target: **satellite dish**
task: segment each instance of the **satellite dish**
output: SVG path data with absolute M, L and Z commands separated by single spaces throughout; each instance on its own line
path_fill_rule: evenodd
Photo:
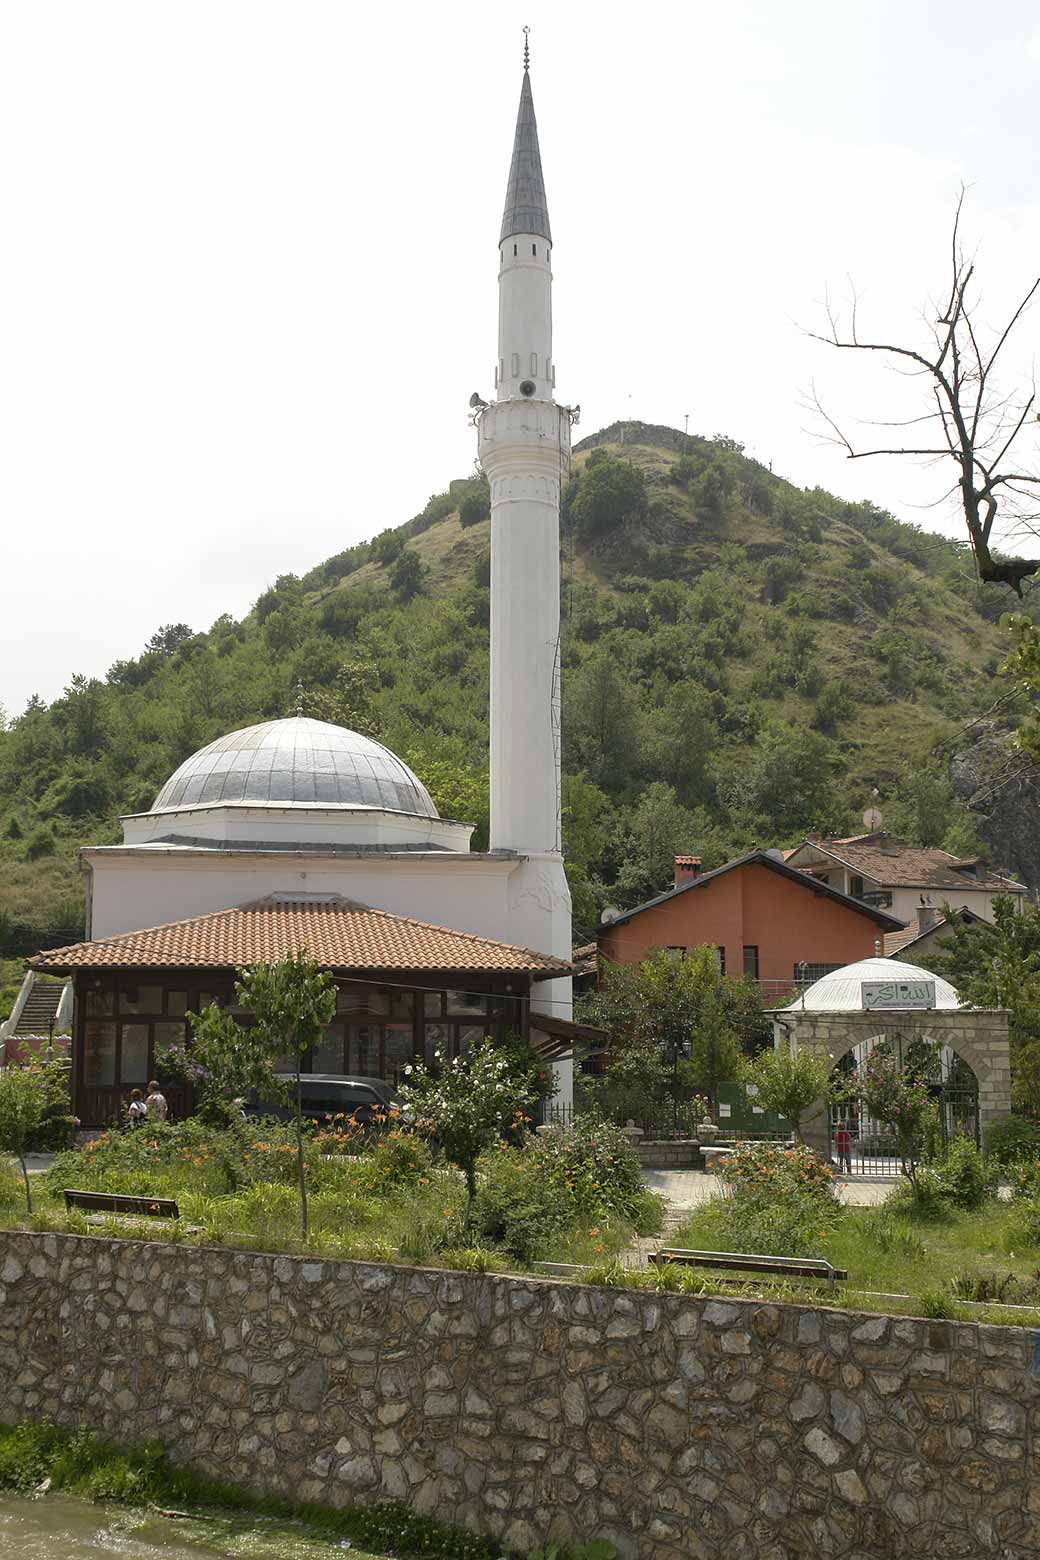
M 877 808 L 872 806 L 867 809 L 862 816 L 864 824 L 868 831 L 872 832 L 876 832 L 881 829 L 883 820 L 880 812 Z
M 609 924 L 618 916 L 623 912 L 617 907 L 608 906 L 604 908 L 601 914 L 601 924 Z
M 775 847 L 767 849 L 765 854 L 769 859 L 782 863 L 786 860 L 783 850 Z

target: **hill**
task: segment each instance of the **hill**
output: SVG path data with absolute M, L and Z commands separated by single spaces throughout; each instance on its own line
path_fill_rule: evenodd
M 975 848 L 974 822 L 951 786 L 947 760 L 963 730 L 1007 691 L 997 672 L 1005 647 L 996 619 L 1008 603 L 1000 587 L 979 588 L 959 547 L 874 507 L 795 487 L 745 455 L 739 442 L 630 423 L 614 425 L 579 444 L 563 504 L 563 648 L 565 831 L 579 933 L 592 930 L 603 903 L 629 904 L 667 884 L 673 850 L 697 850 L 709 865 L 752 843 L 785 844 L 809 829 L 855 828 L 876 787 L 887 826 L 921 842 Z M 478 822 L 477 846 L 486 841 L 486 787 L 489 531 L 487 485 L 479 475 L 453 482 L 410 521 L 309 570 L 277 579 L 240 622 L 223 616 L 204 634 L 176 624 L 160 628 L 138 658 L 116 663 L 103 680 L 76 676 L 49 708 L 34 700 L 0 737 L 0 952 L 77 932 L 83 916 L 75 847 L 119 838 L 118 813 L 147 808 L 164 779 L 190 753 L 225 731 L 292 710 L 300 683 L 306 712 L 376 732 L 426 780 L 443 812 Z

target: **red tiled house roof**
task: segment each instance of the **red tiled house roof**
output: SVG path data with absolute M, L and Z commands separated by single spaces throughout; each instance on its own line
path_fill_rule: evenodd
M 38 953 L 28 962 L 33 969 L 62 972 L 83 968 L 235 968 L 262 962 L 277 962 L 292 953 L 306 953 L 323 967 L 332 970 L 426 973 L 451 972 L 528 974 L 537 979 L 570 974 L 570 963 L 523 948 L 378 910 L 345 899 L 310 901 L 273 897 L 239 907 L 150 928 Z

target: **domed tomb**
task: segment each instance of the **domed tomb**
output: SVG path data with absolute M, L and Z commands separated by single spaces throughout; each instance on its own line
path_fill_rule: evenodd
M 808 987 L 794 1005 L 798 1011 L 837 1012 L 863 1012 L 863 982 L 919 983 L 924 982 L 934 985 L 934 1008 L 941 1010 L 958 1009 L 961 1001 L 954 987 L 941 977 L 916 965 L 890 958 L 872 957 L 844 966 L 825 975 Z
M 298 715 L 251 726 L 220 737 L 188 758 L 162 787 L 151 808 L 152 814 L 220 803 L 252 803 L 283 806 L 306 804 L 376 808 L 436 819 L 439 815 L 429 794 L 412 770 L 383 744 L 345 728 Z

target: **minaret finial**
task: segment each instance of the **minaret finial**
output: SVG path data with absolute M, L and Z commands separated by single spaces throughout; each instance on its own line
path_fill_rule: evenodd
M 304 713 L 305 690 L 301 679 L 298 679 L 295 689 L 295 696 L 294 713 L 296 717 L 302 717 Z
M 525 73 L 529 73 L 529 39 L 530 27 L 525 25 L 522 30 L 525 36 L 524 55 L 524 69 Z

